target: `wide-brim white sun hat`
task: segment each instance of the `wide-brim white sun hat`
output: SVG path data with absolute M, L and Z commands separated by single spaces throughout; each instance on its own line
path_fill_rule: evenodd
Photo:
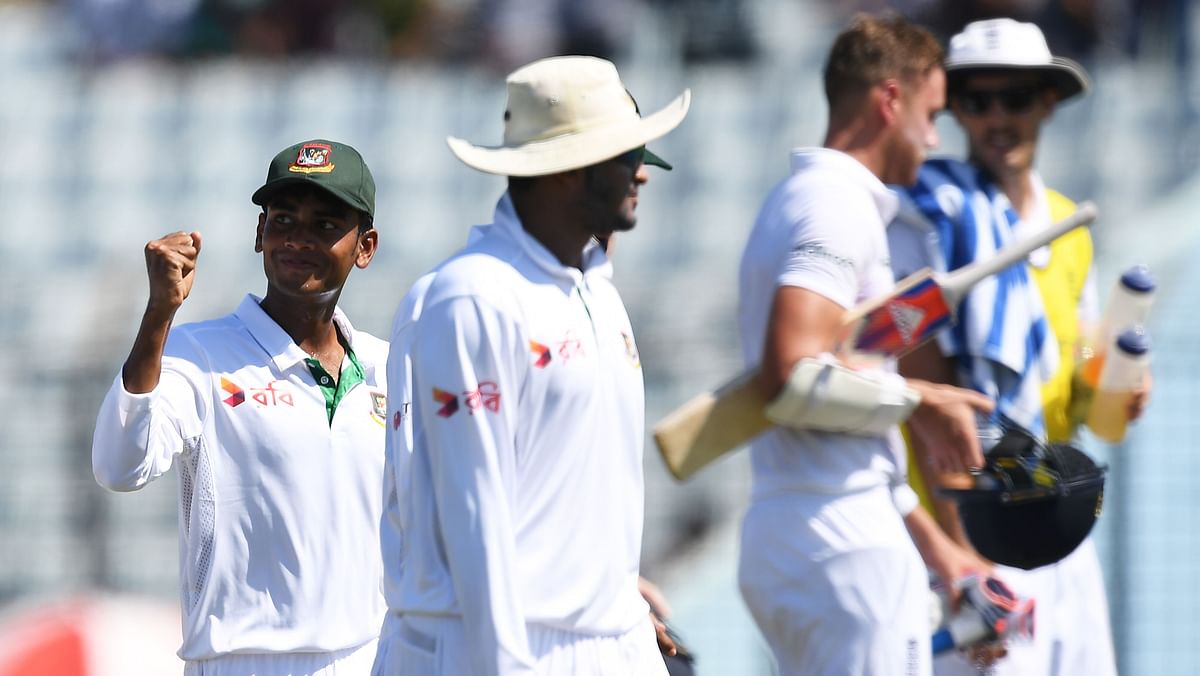
M 503 143 L 498 146 L 480 146 L 456 137 L 448 137 L 447 142 L 454 154 L 467 165 L 482 172 L 508 176 L 542 176 L 586 167 L 612 158 L 662 137 L 680 124 L 690 107 L 690 90 L 686 90 L 662 109 L 645 116 L 639 115 L 636 105 L 611 62 L 593 57 L 567 56 L 543 59 L 524 66 L 508 76 Z
M 1057 91 L 1061 101 L 1090 90 L 1090 80 L 1084 68 L 1073 60 L 1052 55 L 1042 32 L 1035 24 L 1001 18 L 973 22 L 951 38 L 945 66 L 952 88 L 959 77 L 976 70 L 1020 70 L 1037 72 L 1045 76 Z

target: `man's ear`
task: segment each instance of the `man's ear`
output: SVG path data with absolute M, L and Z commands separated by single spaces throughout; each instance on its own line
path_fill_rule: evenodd
M 374 227 L 359 234 L 358 239 L 358 246 L 355 259 L 355 266 L 361 269 L 366 268 L 373 258 L 378 248 L 378 232 Z
M 1043 95 L 1043 103 L 1046 110 L 1045 119 L 1050 119 L 1054 113 L 1060 100 L 1058 92 L 1053 89 L 1047 89 Z
M 875 88 L 875 94 L 878 98 L 875 102 L 876 108 L 882 120 L 889 126 L 894 123 L 899 113 L 902 92 L 900 83 L 894 79 L 888 79 Z
M 266 214 L 265 211 L 259 214 L 255 240 L 255 253 L 263 253 L 263 248 L 262 244 L 263 238 L 263 233 L 265 222 Z

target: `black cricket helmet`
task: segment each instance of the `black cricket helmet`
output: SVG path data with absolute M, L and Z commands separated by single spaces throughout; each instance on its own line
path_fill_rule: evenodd
M 1046 444 L 1016 425 L 1006 425 L 1002 436 L 985 455 L 985 467 L 974 474 L 974 486 L 967 489 L 940 489 L 939 494 L 958 502 L 961 521 L 969 541 L 981 555 L 994 562 L 1027 570 L 1057 562 L 1071 553 L 1088 535 L 1101 511 L 1106 467 L 1096 463 L 1080 449 L 1068 444 Z

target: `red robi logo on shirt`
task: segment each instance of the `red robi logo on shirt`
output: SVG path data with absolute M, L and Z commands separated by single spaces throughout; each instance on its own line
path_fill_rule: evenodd
M 500 393 L 497 384 L 492 381 L 482 381 L 474 391 L 469 391 L 464 393 L 464 400 L 471 415 L 482 407 L 493 412 L 498 412 L 500 405 Z
M 558 354 L 564 363 L 570 361 L 572 358 L 584 356 L 584 347 L 582 342 L 577 336 L 573 330 L 568 329 L 563 338 L 556 342 Z
M 443 417 L 449 417 L 458 411 L 459 406 L 457 396 L 452 393 L 433 387 L 433 399 L 437 402 L 442 404 L 442 407 L 437 411 L 437 415 Z
M 475 389 L 462 392 L 463 401 L 469 413 L 473 415 L 478 410 L 485 409 L 494 413 L 499 412 L 501 396 L 497 383 L 493 381 L 481 381 Z M 451 392 L 433 387 L 433 400 L 442 405 L 437 412 L 438 416 L 448 418 L 455 414 L 459 409 L 459 399 L 457 395 Z
M 249 399 L 263 407 L 269 407 L 281 405 L 294 406 L 294 400 L 290 389 L 285 381 L 277 380 L 271 382 L 261 388 L 248 388 L 244 389 L 225 377 L 221 377 L 221 388 L 230 395 L 221 401 L 231 407 L 236 407 L 246 402 L 249 394 Z
M 537 368 L 544 368 L 550 363 L 552 358 L 549 347 L 534 340 L 529 340 L 530 348 L 534 360 L 533 365 Z

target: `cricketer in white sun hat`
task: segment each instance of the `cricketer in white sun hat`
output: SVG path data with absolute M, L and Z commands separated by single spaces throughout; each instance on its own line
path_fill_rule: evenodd
M 1020 70 L 1038 72 L 1044 75 L 1057 92 L 1060 101 L 1088 91 L 1090 87 L 1089 77 L 1081 65 L 1073 60 L 1052 55 L 1042 32 L 1035 24 L 1001 18 L 973 22 L 951 38 L 945 67 L 951 91 L 964 75 L 978 70 Z
M 615 157 L 665 135 L 684 119 L 690 104 L 690 90 L 686 90 L 662 109 L 645 116 L 639 115 L 636 104 L 621 80 L 614 65 L 607 60 L 582 56 L 564 56 L 543 59 L 519 68 L 508 76 L 503 144 L 496 146 L 481 146 L 450 136 L 447 142 L 454 154 L 467 165 L 482 172 L 508 176 L 543 176 L 586 167 Z

